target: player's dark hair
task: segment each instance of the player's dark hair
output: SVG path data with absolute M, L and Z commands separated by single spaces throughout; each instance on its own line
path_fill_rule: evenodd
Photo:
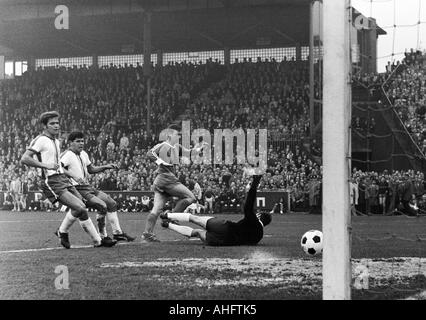
M 262 223 L 264 227 L 271 223 L 272 217 L 272 215 L 268 212 L 261 212 L 260 217 L 261 218 L 259 218 Z
M 77 139 L 83 139 L 85 136 L 83 132 L 78 131 L 75 131 L 71 132 L 68 136 L 68 141 L 71 142 L 75 141 Z
M 40 123 L 44 124 L 42 125 L 47 125 L 47 124 L 50 118 L 51 119 L 57 117 L 59 117 L 59 113 L 56 111 L 49 111 L 41 114 L 39 118 Z

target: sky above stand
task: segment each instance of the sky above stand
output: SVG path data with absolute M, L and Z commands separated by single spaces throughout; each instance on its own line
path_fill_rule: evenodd
M 426 0 L 352 0 L 352 6 L 365 16 L 375 18 L 378 25 L 388 33 L 379 37 L 378 44 L 378 72 L 384 72 L 387 61 L 394 61 L 402 60 L 404 56 L 403 53 L 411 49 L 417 49 L 426 50 Z M 394 58 L 390 55 L 394 53 Z M 421 22 L 420 26 L 416 23 Z

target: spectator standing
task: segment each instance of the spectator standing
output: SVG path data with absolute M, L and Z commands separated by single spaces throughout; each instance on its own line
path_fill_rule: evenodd
M 21 211 L 21 201 L 20 203 L 22 192 L 22 183 L 19 176 L 15 174 L 13 179 L 10 184 L 10 188 L 13 198 L 13 207 L 12 211 Z
M 381 210 L 381 213 L 384 214 L 387 212 L 386 209 L 387 198 L 389 193 L 389 185 L 387 181 L 386 180 L 385 176 L 382 176 L 378 184 L 379 188 L 378 190 L 378 194 L 379 206 Z
M 127 137 L 125 133 L 124 132 L 122 138 L 121 136 L 119 147 L 120 151 L 123 150 L 127 150 L 129 146 L 129 138 Z

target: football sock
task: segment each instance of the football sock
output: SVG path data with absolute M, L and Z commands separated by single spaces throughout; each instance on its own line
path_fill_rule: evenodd
M 78 219 L 71 214 L 71 210 L 69 210 L 66 214 L 59 228 L 59 232 L 64 233 L 68 233 L 69 228 L 71 227 L 73 223 Z
M 113 234 L 119 234 L 123 233 L 120 226 L 119 220 L 117 214 L 116 210 L 115 212 L 108 212 L 107 215 L 108 220 L 112 228 Z
M 168 228 L 182 235 L 189 237 L 191 237 L 191 236 L 193 229 L 193 228 L 186 226 L 177 225 L 172 223 L 169 223 Z
M 83 221 L 79 220 L 81 226 L 85 232 L 89 234 L 89 235 L 92 239 L 95 245 L 99 245 L 101 242 L 101 238 L 96 229 L 90 218 L 87 218 L 89 219 Z
M 106 220 L 105 215 L 99 214 L 99 212 L 96 216 L 96 221 L 97 219 L 99 233 L 102 238 L 106 237 L 107 235 L 105 220 Z
M 168 219 L 180 221 L 178 222 L 189 222 L 190 214 L 188 213 L 169 212 L 168 212 L 167 215 Z

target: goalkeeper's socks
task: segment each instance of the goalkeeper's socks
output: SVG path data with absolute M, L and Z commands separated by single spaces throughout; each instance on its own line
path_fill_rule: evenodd
M 172 223 L 169 223 L 168 228 L 182 235 L 189 237 L 193 236 L 192 235 L 193 228 L 186 226 L 177 225 Z
M 167 218 L 171 220 L 175 220 L 181 222 L 189 222 L 191 214 L 187 213 L 169 212 L 167 214 Z

